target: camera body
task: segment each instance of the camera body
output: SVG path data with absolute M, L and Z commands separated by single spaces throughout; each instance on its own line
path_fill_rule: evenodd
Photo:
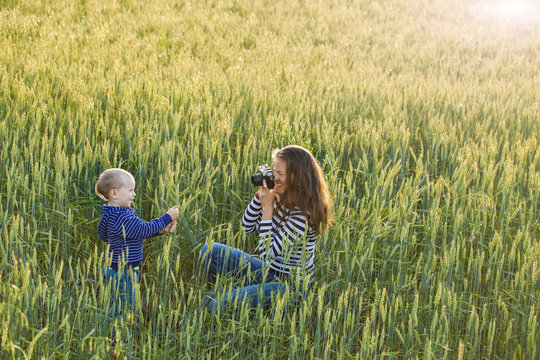
M 258 172 L 251 177 L 251 181 L 254 186 L 263 186 L 263 180 L 265 180 L 267 185 L 268 189 L 273 189 L 274 187 L 274 178 L 272 169 L 267 165 L 266 165 L 258 167 Z

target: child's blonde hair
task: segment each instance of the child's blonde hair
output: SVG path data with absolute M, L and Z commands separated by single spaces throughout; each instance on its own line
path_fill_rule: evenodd
M 105 201 L 108 201 L 109 194 L 110 190 L 115 189 L 119 189 L 124 183 L 126 177 L 132 178 L 133 176 L 128 171 L 118 168 L 112 168 L 108 169 L 101 173 L 95 186 L 95 192 L 99 197 Z

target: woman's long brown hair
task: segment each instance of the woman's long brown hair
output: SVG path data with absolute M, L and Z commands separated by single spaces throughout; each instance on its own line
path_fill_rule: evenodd
M 294 205 L 298 206 L 308 220 L 309 225 L 315 230 L 318 235 L 324 233 L 333 221 L 333 204 L 323 172 L 318 162 L 310 151 L 300 146 L 294 145 L 290 145 L 280 149 L 274 150 L 272 154 L 273 159 L 278 158 L 286 162 L 287 176 L 287 187 L 289 195 L 282 201 L 285 206 L 290 205 Z M 292 196 L 294 204 L 288 204 Z

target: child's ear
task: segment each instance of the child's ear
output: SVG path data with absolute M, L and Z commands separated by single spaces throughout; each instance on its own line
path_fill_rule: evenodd
M 108 198 L 115 198 L 117 195 L 116 189 L 112 189 L 110 190 L 109 190 L 108 194 Z

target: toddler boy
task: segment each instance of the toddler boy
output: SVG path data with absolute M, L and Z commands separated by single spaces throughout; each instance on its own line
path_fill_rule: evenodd
M 179 216 L 179 210 L 175 207 L 170 208 L 164 215 L 149 222 L 145 222 L 138 217 L 134 209 L 130 207 L 135 194 L 135 180 L 129 172 L 118 168 L 112 168 L 104 171 L 100 176 L 95 186 L 95 191 L 98 196 L 108 202 L 103 207 L 101 219 L 98 226 L 98 236 L 109 245 L 107 260 L 111 264 L 102 270 L 105 283 L 111 281 L 111 298 L 109 311 L 111 320 L 125 319 L 125 311 L 127 306 L 132 311 L 135 299 L 134 288 L 134 282 L 138 283 L 140 279 L 140 265 L 143 259 L 143 240 L 166 232 L 173 233 L 176 227 L 176 221 Z M 124 271 L 118 271 L 123 263 Z

